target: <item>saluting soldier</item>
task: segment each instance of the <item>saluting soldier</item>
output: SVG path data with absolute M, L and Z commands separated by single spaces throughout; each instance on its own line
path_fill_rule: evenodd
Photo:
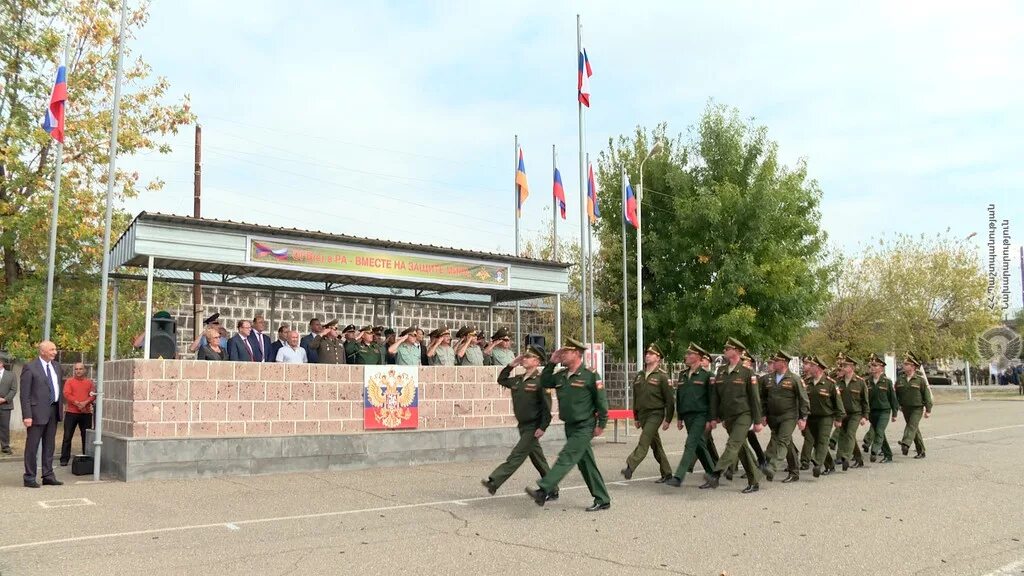
M 564 423 L 566 442 L 550 471 L 537 483 L 538 489 L 525 488 L 527 492 L 540 507 L 557 492 L 559 483 L 574 466 L 578 468 L 594 499 L 593 504 L 585 511 L 597 511 L 610 509 L 610 498 L 593 454 L 591 443 L 593 437 L 602 435 L 608 419 L 608 403 L 603 384 L 598 375 L 583 366 L 583 355 L 587 346 L 572 338 L 567 338 L 565 346 L 553 354 L 540 375 L 543 388 L 555 388 L 558 400 L 559 416 Z
M 781 482 L 790 483 L 799 480 L 799 470 L 790 452 L 795 428 L 805 430 L 809 413 L 809 402 L 806 390 L 800 378 L 789 370 L 790 355 L 780 350 L 771 358 L 773 371 L 765 376 L 762 382 L 761 394 L 765 417 L 763 422 L 771 429 L 772 435 L 767 448 L 766 455 L 768 460 L 762 469 L 766 477 L 771 482 L 779 470 L 783 460 L 788 458 L 787 477 Z
M 899 443 L 903 454 L 908 456 L 911 442 L 913 442 L 916 454 L 914 458 L 918 459 L 925 458 L 925 447 L 919 427 L 922 416 L 929 419 L 933 406 L 932 396 L 926 379 L 918 371 L 922 363 L 912 352 L 907 352 L 904 357 L 903 364 L 903 374 L 899 375 L 895 386 L 895 390 L 899 405 L 903 412 L 906 425 L 902 439 Z
M 345 347 L 348 363 L 362 365 L 379 365 L 384 364 L 384 355 L 383 351 L 376 341 L 376 337 L 370 324 L 361 328 L 356 334 L 356 339 L 345 343 Z
M 325 364 L 346 364 L 346 356 L 343 342 L 339 337 L 337 327 L 339 320 L 335 319 L 323 325 L 323 331 L 313 339 L 309 348 L 317 353 L 318 363 Z
M 729 337 L 723 349 L 728 364 L 720 368 L 710 395 L 711 428 L 722 421 L 729 435 L 726 447 L 707 481 L 699 487 L 705 489 L 718 487 L 721 475 L 739 460 L 742 464 L 747 476 L 748 486 L 741 492 L 750 493 L 758 491 L 760 474 L 753 456 L 746 444 L 747 433 L 753 423 L 755 433 L 762 431 L 761 401 L 757 391 L 757 381 L 751 370 L 741 364 L 741 354 L 746 348 L 739 340 Z
M 483 351 L 486 363 L 495 366 L 505 366 L 512 362 L 515 357 L 515 353 L 511 347 L 511 336 L 509 330 L 504 327 L 500 327 L 492 336 L 491 341 Z
M 483 352 L 477 343 L 477 333 L 474 327 L 470 326 L 465 326 L 457 332 L 456 337 L 460 339 L 459 345 L 456 349 L 456 364 L 462 366 L 484 366 L 484 360 Z
M 870 462 L 876 462 L 878 455 L 882 456 L 881 463 L 889 463 L 893 461 L 893 455 L 886 436 L 886 430 L 891 417 L 891 423 L 896 421 L 899 406 L 892 381 L 884 373 L 884 368 L 886 364 L 882 356 L 872 353 L 868 360 L 869 374 L 867 381 L 869 392 L 869 401 L 870 409 L 869 418 L 870 428 L 864 439 L 864 451 L 869 452 Z
M 679 374 L 675 393 L 676 411 L 678 415 L 677 427 L 680 431 L 685 427 L 687 434 L 683 454 L 673 477 L 665 483 L 675 487 L 681 486 L 687 472 L 691 470 L 695 461 L 699 460 L 706 475 L 714 469 L 714 462 L 708 450 L 705 434 L 708 428 L 710 401 L 710 389 L 712 385 L 712 374 L 701 365 L 704 356 L 711 357 L 705 350 L 691 342 L 685 356 L 686 369 Z
M 838 361 L 841 376 L 838 382 L 838 387 L 842 397 L 845 414 L 838 443 L 837 458 L 845 472 L 851 466 L 850 459 L 854 459 L 852 466 L 858 468 L 864 466 L 863 455 L 857 440 L 857 430 L 859 426 L 864 426 L 868 422 L 867 418 L 870 408 L 868 387 L 866 381 L 855 373 L 857 361 L 845 354 L 839 354 Z
M 431 339 L 427 352 L 428 359 L 431 366 L 456 366 L 455 350 L 451 343 L 451 333 L 447 326 L 442 326 L 428 333 Z
M 400 365 L 417 366 L 421 365 L 421 349 L 419 343 L 417 327 L 409 327 L 401 332 L 400 336 L 388 347 L 388 353 L 395 355 L 395 361 L 396 365 Z
M 661 475 L 657 483 L 663 483 L 672 477 L 672 471 L 660 437 L 659 430 L 667 430 L 672 421 L 675 407 L 675 399 L 668 375 L 661 366 L 662 352 L 656 344 L 651 343 L 645 351 L 645 368 L 637 373 L 632 384 L 633 414 L 635 428 L 642 430 L 637 446 L 626 461 L 626 467 L 621 472 L 626 479 L 631 479 L 634 472 L 646 456 L 649 449 L 653 450 L 655 458 L 659 465 Z
M 822 473 L 822 465 L 826 466 L 823 474 L 828 475 L 834 470 L 828 446 L 829 435 L 832 429 L 840 427 L 845 414 L 843 404 L 835 381 L 825 375 L 828 366 L 814 355 L 804 359 L 804 371 L 809 374 L 810 380 L 807 391 L 809 400 L 809 414 L 807 426 L 813 443 L 813 451 L 811 457 L 812 473 L 817 479 Z
M 500 371 L 497 380 L 498 384 L 510 390 L 514 414 L 517 420 L 520 438 L 505 462 L 497 467 L 482 484 L 492 496 L 498 489 L 522 464 L 528 457 L 542 478 L 550 471 L 540 441 L 551 421 L 551 400 L 549 394 L 540 383 L 540 372 L 539 367 L 545 360 L 544 351 L 537 347 L 529 346 L 522 356 L 514 359 Z M 557 490 L 551 494 L 549 499 L 554 500 L 558 498 Z

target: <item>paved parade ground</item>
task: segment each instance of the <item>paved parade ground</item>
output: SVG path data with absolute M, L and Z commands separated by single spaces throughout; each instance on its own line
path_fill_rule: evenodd
M 64 486 L 22 489 L 20 462 L 0 463 L 0 505 L 5 517 L 0 530 L 0 574 L 244 574 L 563 574 L 826 575 L 1024 575 L 1024 403 L 1008 399 L 939 404 L 922 428 L 929 449 L 924 461 L 896 455 L 896 462 L 815 479 L 807 472 L 793 485 L 763 482 L 759 494 L 740 495 L 745 480 L 724 481 L 717 491 L 697 490 L 701 474 L 689 476 L 680 490 L 652 483 L 658 468 L 649 456 L 630 482 L 617 473 L 632 445 L 595 441 L 595 453 L 613 498 L 610 511 L 584 513 L 591 500 L 576 471 L 565 479 L 559 500 L 539 509 L 522 491 L 537 478 L 528 463 L 493 498 L 478 484 L 505 454 L 481 462 L 342 472 L 176 481 L 78 483 L 65 467 L 58 470 Z M 679 457 L 683 432 L 667 432 L 673 460 Z M 894 448 L 902 420 L 888 429 Z M 715 431 L 719 446 L 724 445 L 724 432 Z

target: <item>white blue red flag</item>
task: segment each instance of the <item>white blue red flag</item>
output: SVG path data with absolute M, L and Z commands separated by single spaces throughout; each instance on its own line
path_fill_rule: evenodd
M 589 108 L 590 106 L 590 92 L 589 79 L 592 75 L 592 69 L 585 49 L 581 48 L 578 57 L 578 99 L 581 104 Z
M 67 99 L 67 91 L 66 66 L 62 64 L 58 68 L 56 80 L 42 124 L 43 129 L 53 138 L 60 143 L 64 144 L 65 120 L 65 107 Z
M 554 168 L 553 185 L 553 196 L 560 211 L 561 219 L 566 220 L 566 200 L 560 172 L 557 167 Z
M 623 192 L 624 190 L 623 204 L 624 214 L 624 221 L 633 227 L 638 229 L 638 220 L 636 198 L 627 176 L 625 176 Z

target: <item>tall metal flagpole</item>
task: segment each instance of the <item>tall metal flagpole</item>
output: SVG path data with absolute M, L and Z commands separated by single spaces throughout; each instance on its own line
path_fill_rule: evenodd
M 553 203 L 552 250 L 552 260 L 558 262 L 558 241 L 557 222 L 560 216 L 560 209 L 557 198 L 553 195 L 552 199 Z M 562 338 L 561 335 L 561 298 L 560 294 L 555 294 L 555 332 L 554 336 L 555 340 L 554 345 L 550 350 L 555 350 L 561 347 Z M 557 168 L 557 157 L 555 145 L 553 143 L 552 149 L 553 175 Z
M 62 169 L 63 143 L 58 140 L 57 145 L 52 209 L 49 242 L 47 281 L 45 305 L 45 317 L 43 331 L 43 340 L 50 340 L 52 317 L 53 291 L 54 283 L 59 204 Z M 67 70 L 69 54 L 70 38 L 65 41 L 63 61 L 65 68 L 65 84 L 69 83 Z M 65 101 L 65 110 L 67 105 Z
M 515 256 L 520 257 L 520 237 L 519 222 L 520 218 L 519 191 L 519 186 L 515 184 L 518 171 L 520 151 L 518 141 L 518 135 L 515 135 L 514 172 L 515 232 Z M 515 306 L 515 319 L 516 341 L 515 349 L 518 354 L 522 349 L 521 318 L 521 308 L 520 303 L 517 299 Z
M 590 329 L 589 340 L 593 346 L 596 341 L 596 336 L 594 316 L 595 307 L 594 288 L 593 270 L 594 270 L 592 232 L 593 224 L 590 220 L 588 214 L 587 239 L 588 265 L 588 282 L 589 292 L 588 296 L 589 302 L 589 316 L 588 320 Z M 586 156 L 586 164 L 588 168 L 588 194 L 589 192 L 589 176 L 591 168 L 588 152 Z M 594 196 L 592 200 L 596 214 L 597 208 L 596 204 L 597 200 L 596 196 L 597 192 L 595 182 Z M 598 367 L 602 374 L 603 372 L 603 367 Z M 594 355 L 595 360 L 597 355 Z
M 626 228 L 627 224 L 625 216 L 626 212 L 626 201 L 627 197 L 626 188 L 626 174 L 624 165 L 620 168 L 620 172 L 622 191 L 622 243 L 623 299 L 623 367 L 626 403 L 625 408 L 629 408 L 630 385 L 628 364 L 629 344 L 628 297 L 627 248 L 627 239 Z
M 113 194 L 118 143 L 119 111 L 123 73 L 124 46 L 126 39 L 127 0 L 122 0 L 118 42 L 117 67 L 113 102 L 111 135 L 107 181 L 105 223 L 103 242 L 103 256 L 101 274 L 99 322 L 99 343 L 97 351 L 97 367 L 95 411 L 94 459 L 93 479 L 97 482 L 100 478 L 104 398 L 104 348 L 106 333 L 106 322 L 107 296 L 109 277 L 109 260 Z M 147 315 L 146 322 L 150 320 Z
M 636 193 L 637 217 L 636 244 L 636 336 L 637 370 L 641 370 L 644 365 L 643 338 L 642 281 L 642 216 L 641 218 L 643 191 L 643 162 L 640 164 L 639 186 Z
M 587 328 L 587 269 L 585 240 L 586 236 L 587 208 L 585 188 L 586 180 L 584 158 L 583 113 L 583 106 L 577 97 L 579 138 L 579 172 L 580 176 L 579 187 L 581 207 L 580 224 L 581 304 L 582 330 L 581 336 L 585 341 L 588 335 Z M 581 27 L 580 17 L 577 14 L 577 60 L 582 52 Z

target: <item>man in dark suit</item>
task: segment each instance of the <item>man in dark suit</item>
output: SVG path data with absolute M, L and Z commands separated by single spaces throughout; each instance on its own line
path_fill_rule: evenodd
M 7 365 L 11 362 L 5 357 L 0 354 L 0 450 L 5 454 L 13 454 L 10 445 L 10 420 L 13 409 L 13 402 L 18 390 L 18 384 L 12 370 L 7 369 Z
M 302 337 L 300 341 L 300 346 L 306 350 L 308 362 L 311 363 L 319 363 L 319 358 L 317 350 L 312 349 L 310 345 L 315 338 L 322 333 L 323 330 L 321 321 L 317 318 L 312 318 L 309 322 L 310 333 Z
M 63 419 L 63 408 L 61 404 L 61 367 L 54 361 L 57 353 L 55 345 L 49 341 L 42 341 L 39 346 L 39 357 L 25 365 L 21 375 L 20 391 L 23 420 L 27 433 L 24 461 L 25 468 L 24 487 L 38 488 L 36 457 L 40 442 L 42 443 L 42 485 L 60 485 L 64 483 L 56 479 L 52 466 L 55 449 L 55 438 L 57 423 Z
M 279 352 L 282 347 L 288 346 L 287 339 L 288 341 L 288 336 L 291 330 L 287 324 L 283 324 L 279 326 L 277 333 L 277 339 L 270 345 L 269 352 L 267 356 L 267 362 L 276 362 L 278 352 Z
M 262 355 L 258 345 L 252 337 L 252 326 L 250 321 L 246 320 L 239 320 L 237 324 L 237 333 L 229 339 L 228 348 L 229 360 L 233 361 L 254 362 L 262 362 Z
M 250 341 L 255 344 L 254 349 L 258 348 L 260 352 L 259 354 L 261 362 L 273 362 L 277 356 L 271 357 L 269 353 L 272 342 L 269 336 L 265 333 L 267 325 L 265 318 L 261 316 L 255 316 L 252 322 L 252 330 L 250 334 Z

